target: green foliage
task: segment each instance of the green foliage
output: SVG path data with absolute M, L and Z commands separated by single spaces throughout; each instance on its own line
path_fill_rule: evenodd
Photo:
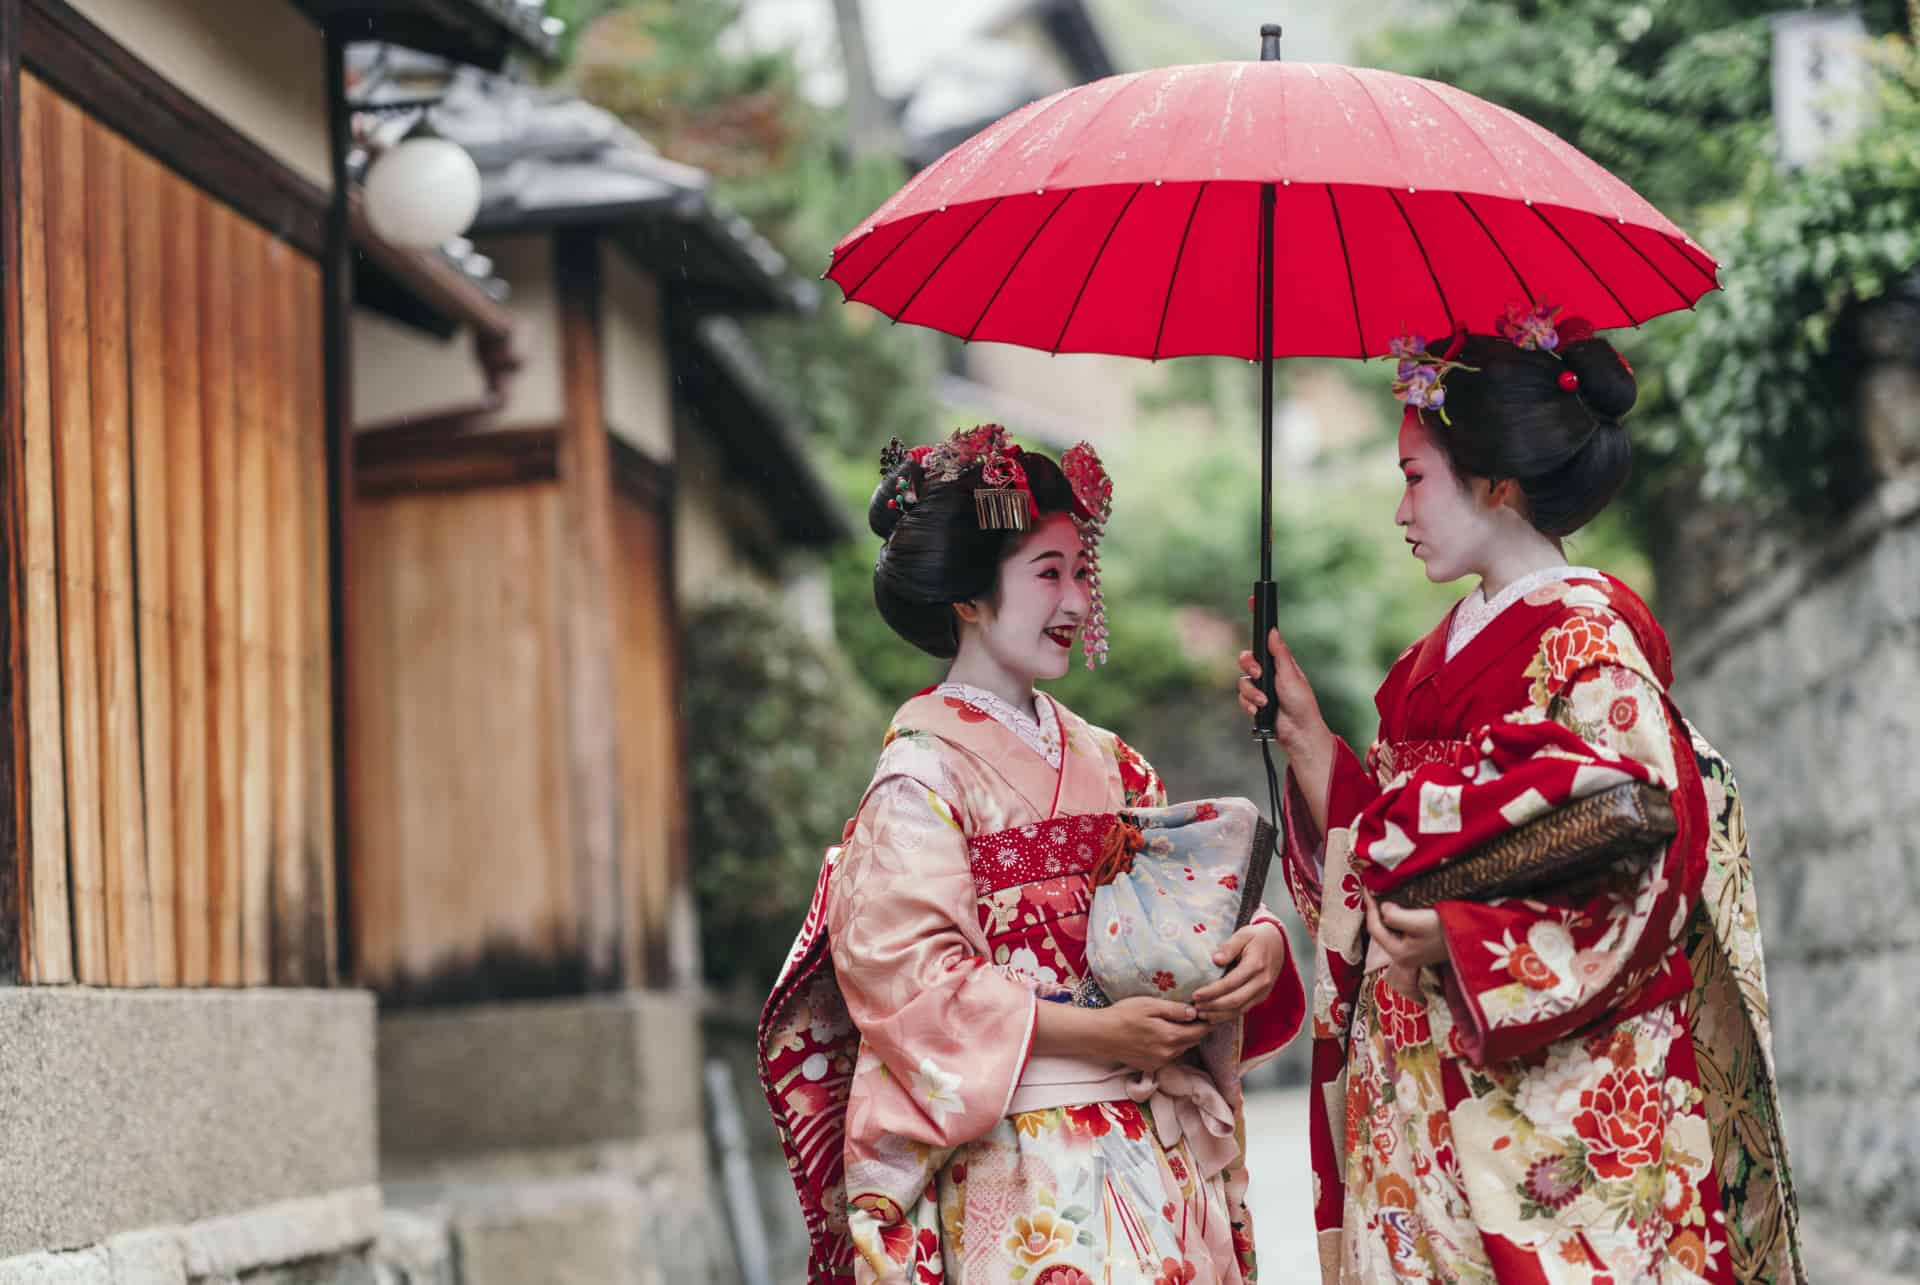
M 1849 371 L 1832 341 L 1849 307 L 1881 292 L 1920 257 L 1920 217 L 1913 58 L 1906 44 L 1885 40 L 1878 61 L 1887 74 L 1880 121 L 1857 144 L 1805 174 L 1782 175 L 1773 166 L 1768 14 L 1803 7 L 1785 0 L 1641 0 L 1623 7 L 1613 0 L 1459 0 L 1431 25 L 1395 27 L 1369 51 L 1380 64 L 1446 81 L 1536 119 L 1622 178 L 1681 226 L 1693 229 L 1722 263 L 1723 291 L 1702 299 L 1695 316 L 1662 318 L 1641 332 L 1615 334 L 1642 376 L 1640 402 L 1631 423 L 1636 449 L 1634 500 L 1674 494 L 1685 504 L 1696 486 L 1715 500 L 1755 503 L 1817 515 L 1847 495 L 1854 423 Z M 1910 22 L 1899 0 L 1873 0 L 1862 7 L 1870 30 L 1886 31 Z
M 1782 499 L 1799 513 L 1817 516 L 1848 498 L 1858 481 L 1853 367 L 1835 347 L 1851 308 L 1881 295 L 1913 270 L 1920 255 L 1920 56 L 1905 41 L 1887 39 L 1873 61 L 1881 73 L 1880 116 L 1860 138 L 1803 173 L 1765 176 L 1707 239 L 1722 260 L 1722 293 L 1703 302 L 1686 345 L 1676 354 L 1671 373 L 1687 443 L 1699 454 L 1707 494 L 1721 500 Z
M 837 652 L 793 633 L 778 608 L 744 600 L 705 606 L 689 613 L 685 622 L 686 671 L 681 706 L 686 735 L 693 882 L 700 915 L 705 975 L 710 983 L 761 991 L 770 986 L 810 899 L 824 849 L 835 842 L 866 784 L 886 721 Z

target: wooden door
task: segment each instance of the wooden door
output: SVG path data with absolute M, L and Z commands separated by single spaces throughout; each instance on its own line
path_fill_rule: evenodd
M 21 413 L 29 817 L 25 971 L 29 981 L 124 985 L 324 984 L 331 979 L 333 846 L 320 271 L 311 260 L 172 172 L 31 74 L 21 75 Z

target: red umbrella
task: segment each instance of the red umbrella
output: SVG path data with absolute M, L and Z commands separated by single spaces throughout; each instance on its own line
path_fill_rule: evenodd
M 1553 302 L 1605 329 L 1688 306 L 1717 285 L 1715 261 L 1636 193 L 1565 141 L 1519 115 L 1444 84 L 1372 69 L 1279 62 L 1279 27 L 1263 27 L 1262 61 L 1175 67 L 1117 76 L 1062 92 L 1009 114 L 922 171 L 834 248 L 827 279 L 890 317 L 978 341 L 1157 358 L 1204 353 L 1263 359 L 1263 508 L 1259 640 L 1271 618 L 1271 359 L 1282 356 L 1379 356 L 1406 331 L 1442 337 L 1469 320 L 1482 329 L 1514 298 Z

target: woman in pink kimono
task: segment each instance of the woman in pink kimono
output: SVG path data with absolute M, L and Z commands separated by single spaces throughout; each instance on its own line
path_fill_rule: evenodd
M 869 519 L 885 542 L 873 573 L 877 607 L 907 641 L 952 664 L 945 682 L 905 703 L 892 720 L 870 789 L 825 865 L 808 919 L 761 1019 L 762 1076 L 810 1230 L 810 1281 L 972 1285 L 1228 1285 L 1253 1279 L 1236 1074 L 1218 1083 L 1187 1056 L 1204 1039 L 1227 1040 L 1244 1068 L 1276 1052 L 1299 1029 L 1305 1000 L 1278 923 L 1263 910 L 1214 957 L 1225 973 L 1187 1005 L 1140 997 L 1103 1006 L 1089 983 L 1085 943 L 1091 874 L 1116 812 L 1166 803 L 1154 770 L 1115 735 L 1086 723 L 1032 685 L 1064 675 L 1077 634 L 1091 663 L 1105 651 L 1096 544 L 1110 506 L 1110 486 L 1090 448 L 1076 446 L 1060 463 L 1011 447 L 992 425 L 910 453 L 891 447 Z
M 1634 374 L 1608 343 L 1548 309 L 1514 309 L 1492 335 L 1460 337 L 1443 356 L 1404 340 L 1396 391 L 1407 405 L 1397 448 L 1406 491 L 1395 518 L 1431 580 L 1476 576 L 1479 586 L 1397 661 L 1379 691 L 1380 734 L 1363 761 L 1324 726 L 1308 683 L 1275 634 L 1278 737 L 1291 763 L 1283 869 L 1316 940 L 1312 1145 L 1324 1281 L 1604 1285 L 1802 1281 L 1773 1068 L 1750 864 L 1733 775 L 1673 704 L 1668 641 L 1644 603 L 1617 579 L 1567 563 L 1561 541 L 1603 509 L 1628 472 L 1629 444 L 1620 420 L 1635 400 Z M 1532 895 L 1404 909 L 1390 900 L 1395 879 L 1450 861 L 1570 800 L 1633 780 L 1667 790 L 1679 832 L 1652 861 Z M 1243 681 L 1248 712 L 1264 699 Z

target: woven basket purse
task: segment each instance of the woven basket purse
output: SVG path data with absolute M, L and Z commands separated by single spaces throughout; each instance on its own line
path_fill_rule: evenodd
M 1459 858 L 1412 879 L 1384 897 L 1407 909 L 1429 908 L 1441 900 L 1483 901 L 1581 881 L 1623 866 L 1645 865 L 1668 845 L 1677 828 L 1668 792 L 1654 785 L 1636 782 L 1616 786 L 1556 809 L 1506 833 Z

